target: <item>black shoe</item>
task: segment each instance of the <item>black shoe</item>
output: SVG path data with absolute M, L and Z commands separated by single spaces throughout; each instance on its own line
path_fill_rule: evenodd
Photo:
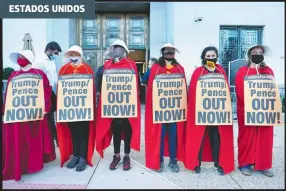
M 201 167 L 200 166 L 196 166 L 195 169 L 194 169 L 197 174 L 199 174 L 201 171 Z
M 119 154 L 119 157 L 116 156 L 116 153 L 113 157 L 113 160 L 110 165 L 110 170 L 114 170 L 118 168 L 120 161 L 121 159 Z
M 179 165 L 178 167 L 177 160 L 175 159 L 172 160 L 171 159 L 168 165 L 172 172 L 179 172 L 180 170 Z
M 126 155 L 125 157 L 124 155 L 123 162 L 123 170 L 125 170 L 126 171 L 131 169 L 131 166 L 130 157 Z
M 80 172 L 78 171 L 84 171 L 86 168 L 87 163 L 85 159 L 81 157 L 80 156 L 79 163 L 77 164 L 76 171 Z
M 215 165 L 214 169 L 215 167 L 215 172 L 220 175 L 224 175 L 223 169 L 220 167 L 216 167 Z
M 76 167 L 79 161 L 79 157 L 73 156 L 72 157 L 71 161 L 67 164 L 67 168 L 71 169 Z

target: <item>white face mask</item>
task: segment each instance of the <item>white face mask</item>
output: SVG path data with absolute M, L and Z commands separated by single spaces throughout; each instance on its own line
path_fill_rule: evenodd
M 71 62 L 75 65 L 78 65 L 80 63 L 81 59 L 81 57 L 77 56 L 73 56 L 75 57 L 70 57 L 69 60 Z

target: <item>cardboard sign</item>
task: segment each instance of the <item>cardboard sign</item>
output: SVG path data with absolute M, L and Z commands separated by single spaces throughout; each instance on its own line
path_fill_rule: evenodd
M 252 126 L 263 126 L 282 125 L 282 106 L 278 86 L 275 82 L 273 76 L 265 74 L 258 75 L 244 76 L 244 91 L 245 113 L 245 125 Z
M 126 118 L 137 117 L 137 83 L 136 76 L 133 70 L 129 69 L 121 69 L 110 69 L 104 70 L 102 81 L 101 94 L 101 114 L 102 118 Z
M 208 74 L 200 76 L 197 83 L 196 90 L 196 125 L 209 125 L 213 126 L 222 125 L 232 125 L 232 111 L 230 95 L 229 88 L 223 74 L 214 73 L 212 74 Z
M 45 106 L 44 92 L 43 85 L 43 81 L 41 76 L 37 74 L 26 73 L 26 74 L 17 75 L 12 79 L 8 85 L 6 100 L 5 102 L 4 123 L 8 123 L 25 122 L 30 121 L 41 120 L 44 118 Z
M 153 104 L 153 123 L 170 123 L 177 122 L 186 121 L 187 115 L 187 102 L 186 83 L 184 77 L 180 74 L 161 74 L 156 76 L 153 82 L 153 90 L 152 94 Z
M 64 75 L 59 77 L 58 85 L 57 98 L 57 122 L 63 122 L 84 121 L 92 121 L 94 118 L 94 105 L 93 82 L 93 78 L 91 75 L 83 74 L 73 74 L 71 75 Z

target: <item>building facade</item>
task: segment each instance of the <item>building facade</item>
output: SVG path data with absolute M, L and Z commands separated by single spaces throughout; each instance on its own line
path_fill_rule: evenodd
M 23 48 L 23 38 L 26 32 L 31 35 L 36 57 L 39 52 L 44 51 L 46 44 L 51 41 L 57 41 L 65 52 L 70 45 L 77 44 L 83 47 L 85 60 L 96 70 L 105 60 L 104 51 L 115 39 L 119 38 L 125 41 L 132 52 L 128 55 L 136 62 L 141 75 L 145 72 L 149 58 L 153 57 L 158 58 L 160 54 L 160 47 L 167 42 L 174 44 L 181 52 L 175 56 L 185 68 L 188 82 L 194 69 L 201 64 L 200 56 L 203 49 L 207 46 L 216 46 L 219 50 L 219 61 L 229 74 L 229 62 L 238 59 L 243 59 L 248 48 L 255 44 L 266 44 L 272 49 L 272 57 L 266 58 L 267 63 L 272 67 L 276 76 L 276 81 L 284 87 L 285 70 L 285 59 L 284 2 L 164 2 L 136 3 L 96 3 L 95 19 L 91 20 L 75 19 L 3 19 L 3 47 L 4 67 L 11 66 L 17 68 L 9 60 L 9 53 Z M 56 62 L 58 70 L 64 63 L 60 56 Z

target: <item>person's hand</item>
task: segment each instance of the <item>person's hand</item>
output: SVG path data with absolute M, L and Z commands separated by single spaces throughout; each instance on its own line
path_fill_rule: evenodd
M 148 85 L 141 83 L 141 86 L 145 86 L 146 87 Z
M 100 92 L 98 92 L 97 91 L 96 96 L 100 96 Z

